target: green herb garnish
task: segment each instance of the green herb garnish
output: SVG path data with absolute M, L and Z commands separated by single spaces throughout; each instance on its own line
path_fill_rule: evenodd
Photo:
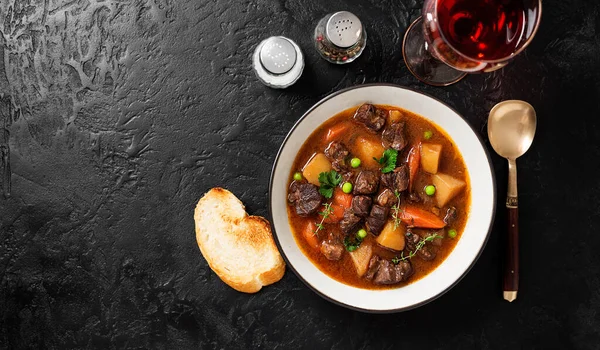
M 334 170 L 326 172 L 321 172 L 318 178 L 320 185 L 319 189 L 319 193 L 328 199 L 332 197 L 334 189 L 337 185 L 339 185 L 342 180 L 342 176 Z
M 417 244 L 414 251 L 410 251 L 408 256 L 404 256 L 404 252 L 402 252 L 400 257 L 395 257 L 391 260 L 393 264 L 397 264 L 402 261 L 406 260 L 411 259 L 416 255 L 418 251 L 422 249 L 427 242 L 430 242 L 437 238 L 443 238 L 442 236 L 435 234 L 430 236 L 429 236 L 424 239 L 420 240 Z
M 352 252 L 356 250 L 361 244 L 363 240 L 358 237 L 355 235 L 349 235 L 344 238 L 344 245 L 347 251 Z
M 393 171 L 396 167 L 398 152 L 397 150 L 393 149 L 390 148 L 385 150 L 381 158 L 379 159 L 373 157 L 379 164 L 383 165 L 382 169 L 381 170 L 382 173 L 388 173 Z
M 398 228 L 401 222 L 401 220 L 399 216 L 400 208 L 400 193 L 396 190 L 395 189 L 394 194 L 397 199 L 397 203 L 393 206 L 391 208 L 393 212 L 392 215 L 394 222 L 394 229 Z
M 319 231 L 323 229 L 324 227 L 324 222 L 327 218 L 328 216 L 332 214 L 333 210 L 331 206 L 331 203 L 326 203 L 322 206 L 324 206 L 324 210 L 318 213 L 322 216 L 320 223 L 316 224 L 317 227 L 315 231 L 314 230 L 314 235 L 317 235 Z

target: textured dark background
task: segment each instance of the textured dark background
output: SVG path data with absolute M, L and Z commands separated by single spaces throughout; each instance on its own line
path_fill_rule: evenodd
M 600 349 L 600 233 L 599 186 L 600 128 L 600 4 L 596 1 L 545 0 L 542 26 L 532 45 L 509 66 L 492 74 L 471 76 L 449 88 L 426 87 L 410 75 L 401 57 L 401 42 L 406 27 L 420 12 L 422 1 L 262 0 L 258 1 L 110 0 L 0 0 L 0 157 L 3 192 L 12 194 L 0 198 L 0 348 L 289 348 L 306 347 L 327 348 Z M 212 186 L 225 186 L 239 196 L 252 214 L 266 215 L 269 170 L 284 136 L 303 112 L 324 96 L 342 88 L 370 82 L 394 83 L 429 93 L 460 111 L 486 140 L 486 114 L 495 103 L 505 99 L 524 99 L 537 109 L 539 121 L 535 144 L 519 162 L 522 266 L 520 296 L 512 305 L 501 299 L 500 272 L 501 241 L 506 214 L 500 209 L 487 247 L 471 272 L 445 296 L 416 310 L 393 315 L 370 315 L 347 310 L 321 299 L 288 270 L 282 281 L 254 295 L 239 294 L 222 283 L 206 264 L 195 243 L 192 213 L 197 199 Z M 342 8 L 360 15 L 369 34 L 367 48 L 356 62 L 338 68 L 320 59 L 312 47 L 311 36 L 319 17 Z M 251 72 L 250 54 L 259 41 L 271 35 L 285 35 L 298 42 L 306 54 L 306 69 L 299 83 L 279 92 L 261 85 Z M 499 207 L 503 209 L 507 164 L 494 154 L 493 161 L 498 181 Z

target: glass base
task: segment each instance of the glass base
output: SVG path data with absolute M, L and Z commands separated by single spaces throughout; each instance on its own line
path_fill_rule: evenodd
M 410 72 L 419 80 L 427 84 L 435 86 L 447 86 L 455 83 L 459 81 L 468 74 L 454 69 L 432 56 L 427 47 L 428 44 L 425 39 L 423 31 L 423 21 L 421 16 L 410 25 L 405 34 L 403 44 L 403 56 L 406 64 Z

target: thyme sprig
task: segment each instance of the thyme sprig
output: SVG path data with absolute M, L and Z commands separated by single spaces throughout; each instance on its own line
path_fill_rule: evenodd
M 314 231 L 314 235 L 317 235 L 320 230 L 324 229 L 324 222 L 333 212 L 333 210 L 331 206 L 331 203 L 326 203 L 322 206 L 324 206 L 324 210 L 318 213 L 322 216 L 320 223 L 316 224 L 316 230 Z
M 399 216 L 400 208 L 400 193 L 396 190 L 395 189 L 394 194 L 397 200 L 397 203 L 391 208 L 393 212 L 392 215 L 394 222 L 394 230 L 398 228 L 401 222 L 401 220 Z
M 401 253 L 400 257 L 395 257 L 392 259 L 392 263 L 397 264 L 402 261 L 412 259 L 417 253 L 420 250 L 424 247 L 427 242 L 430 242 L 437 238 L 443 238 L 442 236 L 435 234 L 420 240 L 417 244 L 414 251 L 410 251 L 408 256 L 404 256 L 404 252 L 401 252 Z

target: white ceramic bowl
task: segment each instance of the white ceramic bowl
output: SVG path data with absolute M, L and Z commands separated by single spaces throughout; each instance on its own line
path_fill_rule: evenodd
M 374 84 L 349 88 L 332 94 L 320 101 L 302 116 L 286 137 L 275 160 L 270 181 L 270 212 L 276 242 L 287 264 L 303 282 L 324 298 L 349 308 L 369 312 L 397 312 L 417 307 L 434 299 L 448 290 L 460 280 L 474 264 L 485 246 L 492 225 L 495 212 L 495 181 L 488 154 L 480 139 L 467 122 L 456 112 L 442 102 L 418 92 L 392 85 Z M 325 121 L 340 112 L 366 102 L 397 106 L 416 113 L 432 121 L 448 133 L 463 156 L 470 177 L 471 189 L 471 210 L 463 233 L 455 248 L 442 264 L 423 278 L 404 287 L 384 290 L 369 290 L 353 287 L 337 281 L 320 271 L 300 250 L 291 231 L 288 220 L 286 199 L 290 171 L 298 151 L 309 135 Z

